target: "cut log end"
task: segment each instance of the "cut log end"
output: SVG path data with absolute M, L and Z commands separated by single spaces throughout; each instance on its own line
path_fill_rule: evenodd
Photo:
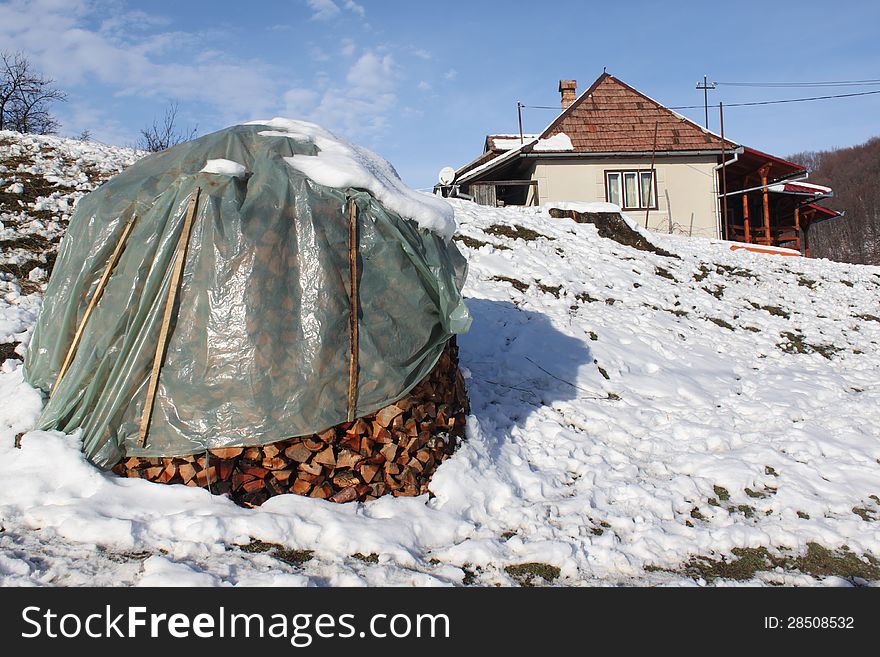
M 205 487 L 215 494 L 227 494 L 240 505 L 248 507 L 258 506 L 271 496 L 290 493 L 341 503 L 372 500 L 385 495 L 412 496 L 426 493 L 433 473 L 453 452 L 464 435 L 464 426 L 469 407 L 458 365 L 457 346 L 452 338 L 434 369 L 407 396 L 372 414 L 309 436 L 292 438 L 261 446 L 213 448 L 206 452 L 184 457 L 127 458 L 114 467 L 114 472 L 121 476 L 141 478 L 160 483 Z

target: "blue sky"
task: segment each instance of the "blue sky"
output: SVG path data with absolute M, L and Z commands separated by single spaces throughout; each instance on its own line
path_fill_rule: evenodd
M 533 1 L 303 0 L 238 2 L 89 0 L 0 0 L 0 49 L 24 52 L 70 96 L 68 102 L 55 108 L 66 136 L 88 129 L 102 142 L 130 145 L 173 99 L 179 102 L 181 127 L 198 125 L 200 135 L 240 121 L 279 116 L 310 119 L 387 157 L 413 187 L 431 187 L 442 165 L 459 166 L 479 154 L 486 133 L 517 131 L 516 104 L 557 106 L 559 78 L 577 78 L 579 92 L 606 70 L 667 106 L 702 104 L 702 93 L 694 88 L 704 73 L 715 81 L 778 82 L 880 78 L 880 3 L 868 1 L 765 3 Z M 782 156 L 798 151 L 853 145 L 880 133 L 880 96 L 876 96 L 725 110 L 725 131 L 733 140 Z M 721 87 L 710 93 L 710 102 L 732 103 L 880 89 L 880 85 L 855 89 L 780 89 Z M 525 109 L 524 130 L 538 132 L 556 116 L 553 110 Z M 681 112 L 702 123 L 702 108 Z M 709 127 L 718 129 L 716 107 Z

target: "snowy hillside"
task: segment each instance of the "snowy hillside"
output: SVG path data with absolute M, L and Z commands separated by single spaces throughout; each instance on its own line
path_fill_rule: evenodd
M 880 269 L 730 251 L 724 243 L 652 234 L 651 241 L 672 255 L 639 250 L 599 236 L 597 228 L 536 209 L 491 209 L 455 200 L 458 245 L 471 263 L 466 295 L 474 326 L 459 342 L 472 408 L 465 445 L 434 475 L 431 498 L 384 498 L 362 505 L 342 505 L 290 495 L 272 498 L 259 509 L 244 509 L 200 489 L 152 484 L 100 473 L 82 459 L 76 437 L 30 430 L 15 449 L 14 436 L 33 427 L 43 401 L 22 379 L 20 356 L 28 341 L 48 263 L 74 199 L 105 175 L 136 159 L 137 153 L 77 142 L 0 133 L 0 219 L 3 223 L 0 316 L 0 485 L 0 584 L 73 585 L 288 585 L 737 584 L 860 584 L 880 582 L 880 360 Z

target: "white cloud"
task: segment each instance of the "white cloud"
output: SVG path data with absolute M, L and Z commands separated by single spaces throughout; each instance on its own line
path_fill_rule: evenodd
M 344 6 L 348 10 L 356 14 L 361 17 L 365 17 L 365 8 L 361 5 L 357 3 L 352 0 L 345 0 Z
M 362 55 L 350 69 L 347 75 L 347 79 L 354 89 L 365 94 L 384 93 L 391 89 L 396 75 L 394 59 L 390 54 L 381 56 L 371 51 Z
M 320 46 L 312 45 L 309 48 L 309 55 L 312 60 L 316 62 L 326 62 L 331 60 L 330 55 L 325 52 Z
M 356 50 L 356 43 L 352 39 L 348 38 L 344 38 L 342 41 L 342 46 L 340 52 L 345 56 L 349 57 L 353 55 Z
M 429 60 L 432 56 L 430 52 L 422 48 L 418 48 L 413 51 L 414 55 L 422 59 Z
M 114 95 L 208 103 L 222 117 L 262 114 L 275 104 L 277 84 L 260 62 L 234 60 L 208 48 L 215 39 L 198 33 L 164 32 L 144 34 L 123 29 L 134 21 L 145 21 L 153 25 L 162 25 L 162 19 L 145 18 L 142 12 L 112 14 L 113 5 L 68 1 L 34 0 L 13 0 L 0 6 L 0 41 L 5 49 L 25 51 L 35 66 L 48 76 L 55 79 L 59 87 L 75 95 L 79 87 L 85 87 L 92 96 L 95 83 L 105 85 Z M 193 52 L 190 57 L 182 56 L 170 62 L 164 55 L 176 51 Z M 94 29 L 92 18 L 101 18 L 100 27 Z
M 444 74 L 444 78 L 447 80 L 452 81 L 456 79 L 458 74 L 457 70 L 453 68 L 451 68 Z
M 419 90 L 424 92 L 428 92 L 432 90 L 432 86 L 426 81 L 423 80 L 418 83 L 417 88 Z
M 389 115 L 397 106 L 396 86 L 400 76 L 398 68 L 392 56 L 368 51 L 359 57 L 347 71 L 344 81 L 333 82 L 326 79 L 319 80 L 319 84 L 324 86 L 320 92 L 301 87 L 290 88 L 284 95 L 285 110 L 289 115 L 313 121 L 357 141 L 372 138 L 388 129 Z
M 315 107 L 319 99 L 319 94 L 314 90 L 306 88 L 292 88 L 285 92 L 283 96 L 284 106 L 284 115 L 291 118 L 305 117 L 303 116 L 311 117 Z
M 341 11 L 338 5 L 332 0 L 306 0 L 306 3 L 313 12 L 311 19 L 314 20 L 328 20 L 336 17 Z

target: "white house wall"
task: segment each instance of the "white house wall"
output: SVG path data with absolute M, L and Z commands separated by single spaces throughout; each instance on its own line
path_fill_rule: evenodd
M 658 157 L 655 161 L 658 209 L 648 213 L 648 228 L 661 232 L 668 232 L 670 206 L 672 211 L 673 230 L 677 233 L 713 238 L 719 237 L 715 186 L 714 179 L 717 160 L 714 156 Z M 649 157 L 644 159 L 578 159 L 538 160 L 532 178 L 538 182 L 539 202 L 566 201 L 606 201 L 605 172 L 613 170 L 649 170 L 651 161 Z M 645 218 L 645 210 L 634 210 L 626 212 L 643 225 Z M 667 205 L 666 191 L 670 199 Z

